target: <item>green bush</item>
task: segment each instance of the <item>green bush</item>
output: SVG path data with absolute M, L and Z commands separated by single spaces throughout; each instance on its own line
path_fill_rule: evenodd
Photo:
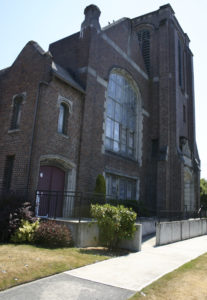
M 27 220 L 30 222 L 34 222 L 35 221 L 33 208 L 31 207 L 31 203 L 27 202 L 25 197 L 14 193 L 11 193 L 7 195 L 3 194 L 0 197 L 0 242 L 9 242 L 9 241 L 11 237 L 14 233 L 21 225 L 21 221 L 22 219 Z
M 34 235 L 36 230 L 38 229 L 39 225 L 39 220 L 35 221 L 37 222 L 31 223 L 26 220 L 22 220 L 20 226 L 11 237 L 11 242 L 18 243 L 32 243 L 34 240 Z
M 134 211 L 140 216 L 138 217 L 147 217 L 154 216 L 155 212 L 154 211 L 150 211 L 142 201 L 132 200 L 124 200 L 114 199 L 111 199 L 107 200 L 108 203 L 115 206 L 119 205 L 123 205 L 125 207 L 130 208 Z
M 50 220 L 46 221 L 44 221 L 40 222 L 40 226 L 37 229 L 34 234 L 34 242 L 42 246 L 51 247 L 67 247 L 72 245 L 72 237 L 69 228 L 64 225 L 60 224 L 58 224 L 54 221 Z
M 200 201 L 201 205 L 204 210 L 207 210 L 207 180 L 203 179 L 201 179 L 200 182 Z
M 93 218 L 97 219 L 98 224 L 100 233 L 100 242 L 105 246 L 112 248 L 116 247 L 121 240 L 126 239 L 131 239 L 136 231 L 135 222 L 137 214 L 131 210 L 133 209 L 128 209 L 121 205 L 116 207 L 108 204 L 102 205 L 95 204 L 97 205 L 91 205 L 91 213 Z

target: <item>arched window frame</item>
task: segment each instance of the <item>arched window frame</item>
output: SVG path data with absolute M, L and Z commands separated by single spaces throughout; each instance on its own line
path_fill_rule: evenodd
M 12 113 L 10 125 L 9 131 L 18 130 L 20 125 L 21 114 L 22 110 L 22 105 L 23 105 L 25 101 L 26 93 L 20 93 L 22 94 L 17 94 L 13 96 L 12 101 Z
M 71 101 L 68 99 L 59 95 L 58 100 L 58 107 L 59 111 L 58 118 L 58 133 L 62 134 L 67 136 L 68 134 L 68 126 L 69 116 L 71 115 L 72 111 L 72 101 Z
M 116 68 L 115 68 L 110 72 L 107 91 L 106 95 L 107 95 L 106 103 L 105 118 L 105 127 L 104 137 L 105 151 L 110 151 L 125 157 L 127 157 L 138 161 L 141 166 L 142 162 L 142 137 L 143 119 L 142 112 L 141 95 L 138 87 L 136 83 L 132 77 L 129 73 L 122 69 Z M 110 77 L 114 75 L 112 74 L 116 74 L 120 75 L 127 80 L 137 97 L 136 99 L 135 118 L 135 129 L 133 133 L 134 135 L 134 151 L 132 155 L 129 154 L 127 150 L 126 153 L 125 153 L 120 150 L 121 149 L 121 145 L 118 151 L 109 146 L 108 141 L 110 138 L 108 135 L 108 128 L 107 130 L 108 123 L 108 119 L 110 119 L 110 116 L 108 114 L 108 109 L 110 97 L 109 94 Z M 121 134 L 121 132 L 117 141 L 119 144 L 122 144 Z M 120 122 L 120 127 L 122 127 L 122 125 Z M 129 145 L 128 143 L 128 148 L 130 148 Z M 116 121 L 112 119 L 112 121 L 114 121 L 115 122 Z M 111 139 L 113 143 L 113 141 L 115 140 Z M 127 128 L 129 131 L 130 132 L 129 128 Z

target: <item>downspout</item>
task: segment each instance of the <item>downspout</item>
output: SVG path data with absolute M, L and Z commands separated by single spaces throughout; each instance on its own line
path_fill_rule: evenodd
M 36 98 L 35 108 L 34 113 L 34 117 L 32 129 L 32 135 L 30 148 L 29 155 L 28 173 L 27 178 L 26 193 L 26 197 L 28 197 L 29 182 L 31 171 L 32 151 L 33 153 L 34 138 L 36 125 L 37 117 L 37 112 L 39 103 L 40 93 L 40 88 L 41 84 L 44 84 L 48 86 L 49 83 L 45 81 L 40 81 L 38 84 L 38 88 Z

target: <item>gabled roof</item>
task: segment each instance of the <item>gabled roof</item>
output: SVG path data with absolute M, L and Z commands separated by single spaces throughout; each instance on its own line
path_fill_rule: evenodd
M 83 93 L 85 93 L 84 89 L 81 87 L 79 83 L 74 80 L 69 72 L 53 61 L 52 60 L 52 55 L 48 50 L 47 52 L 42 49 L 38 43 L 32 40 L 28 42 L 24 48 L 24 50 L 27 46 L 28 45 L 32 46 L 41 56 L 49 56 L 52 62 L 51 65 L 52 70 L 55 76 L 69 85 Z M 10 67 L 0 70 L 0 76 L 5 74 L 11 67 Z M 23 50 L 22 50 L 19 55 L 21 54 Z M 18 56 L 15 61 L 17 60 L 19 56 Z M 15 63 L 14 61 L 13 66 Z
M 56 77 L 70 85 L 76 89 L 83 93 L 85 93 L 84 89 L 72 78 L 71 74 L 53 61 L 52 64 L 52 69 Z
M 57 77 L 61 80 L 63 80 L 63 81 L 71 86 L 76 89 L 83 93 L 85 93 L 85 92 L 81 86 L 72 78 L 71 74 L 59 65 L 52 61 L 52 69 L 56 77 Z M 34 41 L 30 41 L 29 43 L 42 55 L 48 55 L 52 57 L 51 53 L 49 52 L 50 51 L 46 52 L 40 47 L 38 43 Z

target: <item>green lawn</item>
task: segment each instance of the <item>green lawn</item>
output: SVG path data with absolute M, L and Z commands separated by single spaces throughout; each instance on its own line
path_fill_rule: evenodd
M 131 299 L 136 300 L 207 300 L 207 253 L 198 258 L 186 264 L 174 271 L 164 276 L 152 284 L 145 288 L 140 292 L 136 293 Z
M 103 248 L 89 249 L 67 248 L 50 249 L 27 245 L 0 244 L 0 291 L 19 284 L 61 272 L 72 269 L 104 260 L 112 256 L 116 255 L 116 253 L 112 253 Z

